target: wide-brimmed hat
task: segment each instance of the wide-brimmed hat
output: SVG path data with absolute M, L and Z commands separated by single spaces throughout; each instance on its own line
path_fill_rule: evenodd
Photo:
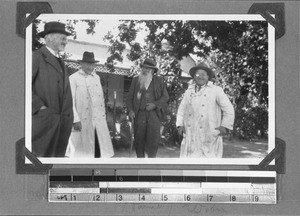
M 60 33 L 64 34 L 68 36 L 72 34 L 71 33 L 66 31 L 65 28 L 65 24 L 58 22 L 49 22 L 44 25 L 44 31 L 41 32 L 36 35 L 39 37 L 43 37 L 48 34 L 53 33 Z
M 79 62 L 94 63 L 98 62 L 100 61 L 96 61 L 94 57 L 94 53 L 93 52 L 89 52 L 85 51 L 83 54 L 82 60 L 78 60 Z
M 154 72 L 155 74 L 158 70 L 158 68 L 156 66 L 156 61 L 152 59 L 148 58 L 146 58 L 143 63 L 140 64 L 140 67 L 146 67 L 155 69 Z
M 199 70 L 205 70 L 207 73 L 209 77 L 209 80 L 213 79 L 215 76 L 215 74 L 212 69 L 211 69 L 203 62 L 202 62 L 197 65 L 193 67 L 189 70 L 189 72 L 192 78 L 194 77 L 196 71 Z

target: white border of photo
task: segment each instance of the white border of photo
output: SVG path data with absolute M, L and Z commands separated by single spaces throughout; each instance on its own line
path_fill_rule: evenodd
M 144 158 L 146 159 L 140 158 L 37 158 L 44 164 L 98 164 L 115 165 L 119 164 L 156 165 L 211 165 L 257 165 L 264 158 L 204 158 L 200 159 L 194 158 Z M 239 21 L 247 20 L 252 21 L 266 21 L 261 15 L 255 14 L 232 14 L 228 15 L 218 14 L 201 15 L 195 14 L 162 14 L 158 15 L 146 14 L 42 14 L 37 18 L 49 21 L 53 21 L 71 19 L 81 20 L 79 19 L 118 20 L 185 20 L 222 21 L 226 20 Z M 275 145 L 275 28 L 268 22 L 268 66 L 269 98 L 268 148 L 268 153 L 274 149 Z M 32 24 L 26 28 L 26 52 L 25 60 L 26 60 L 25 87 L 25 145 L 28 150 L 31 151 L 31 112 L 32 96 L 31 92 L 32 62 Z M 31 163 L 28 159 L 24 163 Z M 275 164 L 273 160 L 271 164 Z

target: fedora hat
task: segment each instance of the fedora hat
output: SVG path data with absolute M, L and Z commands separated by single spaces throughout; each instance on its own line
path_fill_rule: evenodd
M 93 52 L 89 52 L 85 51 L 83 54 L 82 60 L 78 60 L 79 62 L 94 63 L 98 62 L 100 61 L 96 61 L 94 57 L 94 53 Z
M 141 65 L 140 63 L 140 67 L 144 67 L 151 68 L 155 69 L 154 73 L 155 73 L 159 70 L 158 69 L 156 66 L 156 61 L 152 59 L 148 58 L 147 57 Z
M 193 67 L 189 70 L 189 72 L 192 78 L 194 77 L 196 71 L 199 70 L 205 70 L 207 73 L 209 77 L 209 80 L 211 80 L 215 77 L 215 73 L 203 62 L 202 62 L 197 65 Z
M 44 31 L 41 32 L 36 35 L 39 37 L 45 37 L 45 35 L 52 33 L 60 33 L 64 34 L 68 36 L 72 34 L 71 33 L 66 31 L 65 28 L 65 24 L 58 22 L 49 22 L 44 25 Z

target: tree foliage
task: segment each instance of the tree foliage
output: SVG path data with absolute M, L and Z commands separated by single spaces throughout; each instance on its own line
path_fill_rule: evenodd
M 119 26 L 119 35 L 110 36 L 112 46 L 123 44 L 122 49 L 126 46 L 130 46 L 130 54 L 127 56 L 130 61 L 139 61 L 146 57 L 151 57 L 156 59 L 161 70 L 161 75 L 165 76 L 168 83 L 168 89 L 171 96 L 171 101 L 179 99 L 186 86 L 180 79 L 181 71 L 179 62 L 183 57 L 194 55 L 199 60 L 203 60 L 209 63 L 214 69 L 217 75 L 215 80 L 216 84 L 222 86 L 225 91 L 233 103 L 236 111 L 236 120 L 234 130 L 234 135 L 243 138 L 251 139 L 260 136 L 267 136 L 268 130 L 268 55 L 267 21 L 197 21 L 169 20 L 132 20 L 128 21 L 124 20 Z M 135 41 L 141 25 L 147 32 L 145 39 L 146 45 L 142 46 Z M 164 45 L 164 41 L 168 43 L 167 49 Z M 118 49 L 118 52 L 125 50 Z M 112 56 L 116 53 L 112 52 Z M 136 67 L 140 64 L 136 63 Z
M 131 71 L 133 74 L 138 72 L 138 67 L 142 60 L 147 57 L 154 58 L 158 63 L 160 70 L 160 74 L 166 78 L 171 103 L 179 100 L 187 85 L 180 79 L 182 72 L 180 62 L 183 58 L 192 55 L 199 61 L 206 61 L 215 70 L 216 74 L 215 83 L 223 88 L 234 105 L 236 113 L 236 119 L 233 134 L 238 137 L 242 138 L 251 139 L 260 136 L 268 136 L 268 130 L 268 30 L 266 21 L 219 21 L 181 20 L 122 20 L 119 25 L 117 34 L 107 33 L 104 39 L 110 43 L 109 51 L 110 55 L 105 63 L 108 69 L 114 72 L 114 66 L 116 61 L 123 61 L 123 53 L 125 49 L 129 47 L 130 53 L 125 57 L 134 63 Z M 91 34 L 95 33 L 94 29 L 97 24 L 97 20 L 84 20 L 88 23 L 87 34 Z M 67 29 L 73 33 L 76 40 L 76 32 L 72 25 L 79 21 L 71 20 L 67 24 Z M 147 32 L 144 38 L 145 43 L 141 44 L 137 39 L 140 32 Z M 33 46 L 38 47 L 35 39 Z

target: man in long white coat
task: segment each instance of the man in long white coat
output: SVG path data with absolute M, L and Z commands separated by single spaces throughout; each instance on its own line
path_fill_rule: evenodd
M 184 136 L 181 144 L 180 157 L 187 158 L 221 158 L 223 154 L 223 145 L 222 136 L 226 134 L 228 131 L 233 129 L 234 117 L 234 109 L 230 101 L 227 96 L 221 88 L 213 84 L 211 81 L 214 76 L 214 72 L 204 63 L 201 63 L 196 66 L 191 68 L 189 72 L 193 79 L 185 93 L 178 109 L 176 124 L 179 134 Z
M 78 60 L 81 65 L 81 69 L 73 74 L 69 77 L 73 100 L 73 105 L 74 119 L 73 128 L 69 142 L 69 147 L 67 153 L 67 157 L 84 157 L 91 158 L 95 157 L 95 141 L 98 141 L 101 158 L 108 158 L 113 156 L 114 152 L 106 120 L 106 116 L 103 91 L 99 76 L 94 72 L 96 62 L 94 57 L 94 53 L 90 52 L 84 52 L 82 60 Z

